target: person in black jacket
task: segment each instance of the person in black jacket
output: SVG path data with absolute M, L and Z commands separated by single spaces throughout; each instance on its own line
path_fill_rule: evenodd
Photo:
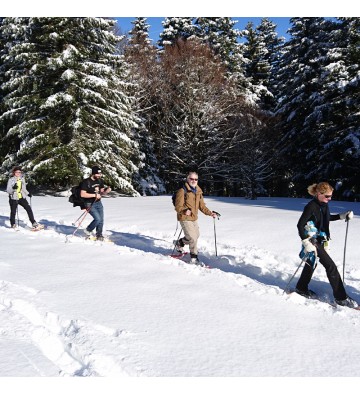
M 326 251 L 326 243 L 330 238 L 329 222 L 337 220 L 349 220 L 353 218 L 353 212 L 349 211 L 338 214 L 330 214 L 328 203 L 332 199 L 333 188 L 326 181 L 321 183 L 312 185 L 308 187 L 308 193 L 314 197 L 305 207 L 297 225 L 299 234 L 306 254 L 315 253 L 321 264 L 325 267 L 327 276 L 331 285 L 336 303 L 343 306 L 352 307 L 356 307 L 358 304 L 347 295 L 342 281 L 336 265 Z M 308 289 L 308 285 L 310 281 L 315 268 L 309 256 L 296 286 L 296 292 L 303 296 L 310 298 L 314 296 L 314 292 Z M 316 235 L 310 237 L 306 233 L 305 227 L 311 220 L 317 229 Z
M 104 211 L 103 206 L 101 200 L 102 196 L 108 194 L 111 190 L 110 186 L 105 187 L 104 182 L 101 177 L 102 177 L 102 171 L 98 166 L 94 166 L 90 177 L 83 180 L 80 187 L 81 189 L 80 196 L 84 199 L 84 203 L 85 207 L 93 218 L 93 220 L 87 227 L 84 231 L 87 237 L 91 237 L 93 230 L 96 229 L 96 239 L 100 241 L 104 240 L 103 232 L 104 218 Z

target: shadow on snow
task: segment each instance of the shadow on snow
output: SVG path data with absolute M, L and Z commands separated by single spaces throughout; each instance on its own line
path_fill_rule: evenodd
M 214 269 L 218 269 L 222 272 L 245 276 L 261 284 L 268 286 L 273 286 L 283 290 L 294 273 L 296 268 L 292 272 L 284 273 L 280 271 L 269 271 L 265 268 L 246 263 L 246 260 L 236 263 L 236 257 L 231 255 L 223 255 L 216 257 L 215 255 L 205 254 L 200 256 L 203 263 Z M 145 235 L 111 231 L 111 239 L 115 245 L 132 249 L 147 253 L 158 254 L 165 256 L 169 256 L 173 250 L 173 245 L 169 242 L 169 249 L 158 244 L 163 244 L 165 240 Z M 66 236 L 71 236 L 77 227 L 57 223 L 53 221 L 43 220 L 41 222 L 48 229 Z M 320 295 L 332 295 L 332 291 L 328 282 L 313 279 L 311 283 L 311 288 Z M 360 291 L 353 287 L 346 286 L 347 292 L 351 295 L 360 296 Z M 0 216 L 0 226 L 4 227 L 9 229 L 9 225 L 4 222 L 8 222 L 8 217 Z M 295 287 L 300 271 L 292 281 L 290 287 Z M 79 229 L 76 234 L 83 236 L 83 230 Z M 20 225 L 26 225 L 21 220 Z

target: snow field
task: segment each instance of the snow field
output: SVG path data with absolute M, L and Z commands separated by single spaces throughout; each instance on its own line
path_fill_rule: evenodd
M 252 203 L 243 199 L 205 198 L 208 207 L 223 214 L 216 224 L 218 257 L 215 256 L 213 220 L 200 214 L 200 257 L 214 269 L 196 267 L 166 256 L 171 252 L 176 222 L 170 196 L 143 198 L 104 198 L 106 233 L 115 243 L 88 242 L 71 234 L 75 231 L 72 223 L 81 212 L 73 209 L 65 197 L 34 197 L 32 202 L 36 219 L 47 226 L 46 231 L 33 233 L 25 229 L 15 232 L 9 228 L 6 194 L 0 192 L 0 231 L 1 243 L 0 266 L 0 376 L 5 377 L 106 377 L 110 378 L 203 377 L 356 377 L 360 366 L 359 330 L 360 316 L 358 312 L 303 298 L 296 294 L 283 295 L 283 290 L 300 262 L 298 255 L 300 247 L 296 224 L 306 199 L 261 199 Z M 359 300 L 359 269 L 357 236 L 359 231 L 358 203 L 331 202 L 331 212 L 353 209 L 356 217 L 349 224 L 348 245 L 346 260 L 346 288 L 351 296 Z M 341 271 L 345 231 L 345 223 L 339 221 L 331 223 L 332 241 L 331 255 Z M 313 289 L 322 296 L 332 299 L 331 290 L 324 271 L 320 264 L 311 283 Z M 19 211 L 21 223 L 27 223 L 25 212 Z

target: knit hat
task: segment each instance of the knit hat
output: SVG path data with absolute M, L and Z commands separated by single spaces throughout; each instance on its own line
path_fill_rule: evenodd
M 98 174 L 102 174 L 102 173 L 101 169 L 97 166 L 93 166 L 95 167 L 92 167 L 92 175 Z

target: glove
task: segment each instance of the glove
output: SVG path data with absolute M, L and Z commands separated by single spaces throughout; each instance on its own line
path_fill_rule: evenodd
M 15 183 L 12 188 L 13 188 L 15 191 L 18 187 L 17 183 Z
M 347 211 L 339 214 L 340 218 L 340 219 L 348 221 L 352 219 L 354 215 L 353 212 L 354 211 Z
M 327 240 L 323 243 L 324 249 L 327 253 L 330 249 L 330 240 Z
M 309 238 L 301 240 L 304 247 L 305 252 L 308 253 L 312 252 L 316 252 L 316 248 L 314 244 L 313 245 Z

